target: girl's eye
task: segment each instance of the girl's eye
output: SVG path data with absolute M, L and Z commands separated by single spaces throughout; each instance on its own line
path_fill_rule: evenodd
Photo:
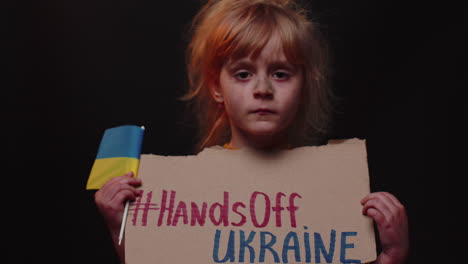
M 279 71 L 280 72 L 276 72 L 273 74 L 273 78 L 276 79 L 281 80 L 285 80 L 289 78 L 290 76 L 287 72 L 283 72 Z
M 236 72 L 235 76 L 237 79 L 242 80 L 246 80 L 252 75 L 248 72 L 246 71 L 242 71 L 237 73 Z

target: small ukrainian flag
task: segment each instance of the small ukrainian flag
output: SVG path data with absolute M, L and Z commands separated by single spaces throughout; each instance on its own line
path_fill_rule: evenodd
M 132 170 L 135 177 L 136 177 L 138 170 L 143 138 L 144 127 L 141 127 L 133 125 L 125 125 L 106 129 L 100 143 L 99 149 L 89 177 L 86 188 L 88 190 L 100 188 L 113 177 L 121 176 Z

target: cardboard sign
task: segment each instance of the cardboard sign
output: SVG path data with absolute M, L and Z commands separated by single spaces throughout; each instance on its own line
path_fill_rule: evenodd
M 125 244 L 126 262 L 130 264 L 150 263 L 167 264 L 194 263 L 198 264 L 221 263 L 366 263 L 376 259 L 375 241 L 372 220 L 362 214 L 361 199 L 370 192 L 365 141 L 353 139 L 316 147 L 304 147 L 273 153 L 260 153 L 249 150 L 229 150 L 218 147 L 206 149 L 195 156 L 169 157 L 142 154 L 139 172 L 144 192 L 130 207 L 126 225 Z

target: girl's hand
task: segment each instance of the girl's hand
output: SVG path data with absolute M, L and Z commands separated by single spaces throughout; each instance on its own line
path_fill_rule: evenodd
M 113 237 L 119 234 L 120 230 L 120 227 L 123 216 L 124 207 L 126 200 L 134 200 L 141 194 L 141 190 L 138 190 L 134 187 L 141 185 L 141 179 L 132 177 L 134 173 L 130 172 L 122 176 L 113 178 L 101 187 L 95 194 L 95 202 L 101 214 L 104 218 Z
M 392 194 L 385 192 L 376 192 L 368 195 L 361 200 L 363 207 L 362 214 L 372 217 L 377 224 L 382 250 L 375 263 L 380 264 L 400 264 L 404 263 L 408 255 L 409 248 L 408 225 L 407 217 L 404 206 Z

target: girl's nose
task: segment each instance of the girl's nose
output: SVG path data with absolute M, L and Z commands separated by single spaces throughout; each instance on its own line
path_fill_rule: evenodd
M 259 80 L 258 80 L 254 88 L 253 94 L 255 99 L 273 99 L 273 88 L 271 83 L 267 78 L 263 78 Z

